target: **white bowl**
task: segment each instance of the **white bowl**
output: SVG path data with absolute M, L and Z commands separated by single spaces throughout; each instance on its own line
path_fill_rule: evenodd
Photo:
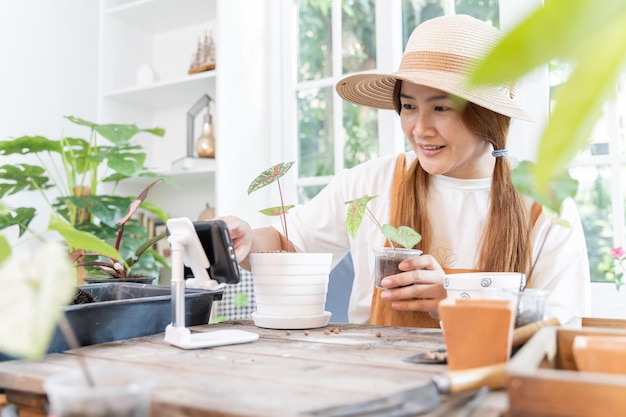
M 295 317 L 302 316 L 320 316 L 324 314 L 325 308 L 325 302 L 315 304 L 263 304 L 257 303 L 257 312 L 259 315 L 268 316 Z
M 451 298 L 472 299 L 485 298 L 484 289 L 491 288 L 509 289 L 518 291 L 525 286 L 526 282 L 525 275 L 521 273 L 509 272 L 474 272 L 468 273 L 447 274 L 444 278 L 443 285 L 447 292 L 447 297 Z
M 256 295 L 260 294 L 273 295 L 312 295 L 327 294 L 327 284 L 297 285 L 266 284 L 254 283 L 254 294 Z
M 311 295 L 276 295 L 260 294 L 255 292 L 255 299 L 257 304 L 268 305 L 266 304 L 277 305 L 291 305 L 295 304 L 299 305 L 318 304 L 325 303 L 326 299 L 326 293 Z

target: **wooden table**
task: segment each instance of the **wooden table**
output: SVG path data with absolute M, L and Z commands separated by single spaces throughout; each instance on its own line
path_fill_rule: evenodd
M 153 396 L 151 416 L 273 416 L 297 416 L 316 408 L 370 399 L 427 382 L 434 374 L 446 371 L 447 366 L 403 362 L 404 357 L 444 347 L 441 330 L 342 324 L 331 324 L 325 328 L 308 330 L 273 330 L 258 328 L 248 321 L 236 321 L 218 324 L 192 327 L 192 331 L 209 331 L 217 329 L 235 328 L 257 332 L 260 339 L 251 343 L 196 350 L 183 350 L 165 343 L 163 334 L 90 346 L 66 352 L 47 355 L 42 361 L 18 361 L 0 362 L 0 388 L 4 388 L 9 402 L 18 404 L 21 410 L 30 410 L 20 415 L 43 415 L 42 407 L 46 404 L 42 381 L 48 376 L 77 366 L 77 355 L 84 357 L 89 365 L 103 364 L 150 369 L 158 375 L 159 381 Z M 506 391 L 490 392 L 472 417 L 499 417 L 508 406 Z M 445 410 L 451 399 L 442 395 L 442 406 L 426 416 L 458 416 L 462 409 Z M 339 333 L 327 331 L 337 328 Z

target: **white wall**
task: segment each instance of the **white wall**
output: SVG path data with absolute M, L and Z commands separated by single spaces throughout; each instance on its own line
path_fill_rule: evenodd
M 81 0 L 21 0 L 0 2 L 0 139 L 36 134 L 58 139 L 61 135 L 84 134 L 84 128 L 76 127 L 62 116 L 73 115 L 89 120 L 96 120 L 97 112 L 98 2 Z M 14 206 L 28 205 L 46 207 L 37 193 L 28 198 L 8 198 L 3 201 Z M 46 215 L 34 225 L 47 223 Z M 3 157 L 0 161 L 2 165 L 11 161 Z

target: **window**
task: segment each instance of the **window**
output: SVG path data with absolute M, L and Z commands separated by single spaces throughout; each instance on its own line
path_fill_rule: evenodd
M 297 185 L 299 203 L 305 202 L 317 194 L 336 172 L 344 168 L 349 168 L 379 155 L 398 152 L 410 148 L 404 139 L 394 113 L 353 105 L 342 100 L 335 94 L 334 87 L 337 81 L 346 74 L 365 70 L 394 71 L 399 62 L 405 45 L 414 27 L 423 21 L 449 13 L 466 13 L 499 26 L 499 0 L 459 0 L 455 2 L 436 0 L 297 0 L 295 29 L 297 36 L 297 56 L 295 84 L 292 100 L 295 99 L 297 149 L 295 153 L 299 168 Z
M 604 274 L 601 268 L 603 261 L 608 255 L 611 247 L 624 246 L 624 232 L 625 228 L 624 205 L 626 190 L 621 180 L 626 172 L 626 75 L 623 75 L 618 83 L 616 99 L 606 104 L 603 115 L 594 128 L 589 146 L 581 151 L 571 165 L 570 174 L 580 182 L 579 189 L 576 199 L 581 215 L 589 255 L 591 279 L 597 282 L 605 281 Z M 563 63 L 551 71 L 551 84 L 558 85 Z

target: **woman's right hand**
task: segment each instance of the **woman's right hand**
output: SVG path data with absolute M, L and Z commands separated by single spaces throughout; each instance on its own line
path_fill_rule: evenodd
M 245 261 L 251 251 L 253 236 L 251 226 L 246 221 L 234 216 L 221 216 L 216 218 L 222 220 L 223 220 L 227 226 L 234 246 L 236 257 L 239 262 Z

